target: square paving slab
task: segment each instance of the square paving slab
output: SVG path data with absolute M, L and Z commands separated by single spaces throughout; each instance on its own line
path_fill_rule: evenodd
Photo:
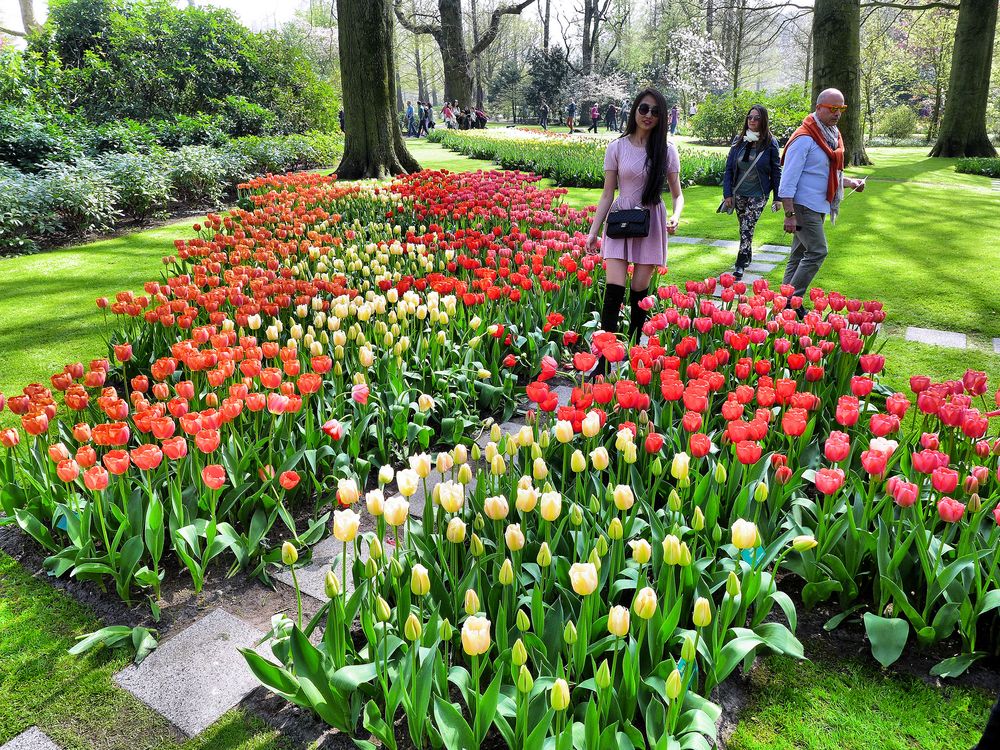
M 710 246 L 735 249 L 738 249 L 739 245 L 739 241 L 729 240 L 717 240 L 710 243 L 709 242 Z
M 993 341 L 993 346 L 994 352 L 1000 354 L 1000 338 L 994 338 Z
M 748 265 L 746 269 L 748 272 L 761 274 L 768 273 L 774 269 L 775 265 L 771 263 L 761 262 L 755 261 Z
M 239 652 L 239 648 L 252 648 L 264 633 L 222 609 L 216 609 L 161 645 L 138 666 L 130 665 L 114 676 L 115 682 L 165 717 L 188 736 L 195 736 L 211 725 L 260 684 Z M 257 651 L 270 659 L 270 649 L 264 644 Z
M 950 348 L 965 349 L 967 345 L 967 338 L 965 334 L 961 333 L 922 328 L 910 326 L 908 327 L 905 336 L 905 340 Z
M 37 727 L 32 727 L 11 740 L 0 746 L 0 750 L 60 750 L 58 746 L 41 730 Z
M 296 568 L 296 575 L 300 589 L 304 593 L 322 602 L 326 602 L 328 598 L 325 592 L 325 577 L 336 557 L 344 552 L 343 543 L 330 535 L 312 548 L 312 558 L 310 564 Z M 346 585 L 348 594 L 353 593 L 354 585 L 351 570 L 354 564 L 355 552 L 353 544 L 347 544 L 347 560 L 348 572 Z M 274 578 L 286 584 L 290 587 L 294 586 L 290 569 L 282 564 L 280 569 L 273 573 Z M 339 560 L 334 571 L 339 581 L 342 575 L 341 563 Z M 368 546 L 363 544 L 363 549 Z
M 704 240 L 702 238 L 698 238 L 675 236 L 671 236 L 668 240 L 668 244 L 672 243 L 675 244 L 701 244 Z
M 775 252 L 758 252 L 753 254 L 753 260 L 770 263 L 786 262 L 788 255 Z

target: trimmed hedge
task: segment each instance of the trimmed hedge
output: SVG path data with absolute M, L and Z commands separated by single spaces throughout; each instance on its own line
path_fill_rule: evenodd
M 982 175 L 993 178 L 1000 178 L 1000 158 L 996 157 L 972 157 L 959 159 L 956 164 L 956 171 L 963 173 Z
M 336 165 L 344 145 L 340 135 L 312 133 L 282 137 L 250 137 L 233 139 L 220 148 L 198 145 L 184 146 L 172 152 L 156 147 L 149 153 L 106 153 L 94 158 L 80 156 L 71 161 L 46 161 L 33 174 L 0 164 L 0 256 L 36 251 L 38 243 L 62 237 L 80 237 L 90 232 L 108 230 L 123 220 L 143 220 L 182 206 L 219 206 L 225 197 L 235 195 L 235 185 L 257 175 Z
M 530 133 L 498 136 L 486 131 L 460 131 L 437 128 L 428 135 L 428 141 L 439 143 L 452 150 L 474 158 L 492 160 L 504 169 L 528 171 L 551 178 L 560 186 L 596 188 L 602 187 L 604 182 L 604 155 L 609 141 L 582 137 L 541 136 Z M 684 185 L 698 184 L 711 185 L 721 184 L 726 160 L 726 155 L 684 148 L 681 157 L 681 180 Z

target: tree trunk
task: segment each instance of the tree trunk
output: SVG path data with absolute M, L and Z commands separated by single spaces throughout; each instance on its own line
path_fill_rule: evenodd
M 845 165 L 862 165 L 871 163 L 865 151 L 862 134 L 861 99 L 859 74 L 860 62 L 860 0 L 815 0 L 812 31 L 813 41 L 813 80 L 812 93 L 814 102 L 820 92 L 828 88 L 835 88 L 841 91 L 849 108 L 841 118 L 839 126 L 845 145 Z
M 33 0 L 19 0 L 22 22 L 25 33 L 28 34 L 40 28 L 35 17 L 33 7 Z
M 445 99 L 452 101 L 457 100 L 462 107 L 470 106 L 473 98 L 473 81 L 469 56 L 465 45 L 463 20 L 460 0 L 439 0 L 440 22 L 440 33 L 438 39 L 442 58 L 445 83 Z
M 804 95 L 808 95 L 810 92 L 811 78 L 810 78 L 812 58 L 812 32 L 810 28 L 807 38 L 805 57 Z
M 414 48 L 415 70 L 417 78 L 418 92 L 418 100 L 422 102 L 427 100 L 427 94 L 421 56 L 421 46 L 419 36 L 414 36 Z
M 378 178 L 420 170 L 419 165 L 405 147 L 394 107 L 393 85 L 395 78 L 392 8 L 391 0 L 337 0 L 339 26 L 338 33 L 346 132 L 343 158 L 336 171 L 342 179 Z
M 482 73 L 480 59 L 477 57 L 473 62 L 474 69 L 475 95 L 476 107 L 483 110 L 483 104 L 484 94 L 482 80 Z M 478 41 L 479 37 L 478 10 L 476 0 L 471 0 L 471 12 L 473 39 Z
M 714 17 L 715 11 L 714 4 L 714 0 L 707 0 L 706 9 L 706 32 L 708 37 L 711 38 L 714 30 Z
M 950 79 L 939 135 L 930 155 L 934 157 L 949 157 L 996 156 L 996 152 L 989 139 L 986 128 L 986 119 L 993 50 L 998 10 L 997 0 L 961 0 L 957 23 Z
M 547 55 L 549 50 L 550 32 L 551 0 L 544 0 L 543 29 L 543 52 Z
M 398 60 L 395 71 L 396 107 L 397 112 L 404 112 L 404 103 L 401 80 L 399 69 Z
M 583 25 L 581 59 L 581 71 L 584 75 L 588 75 L 592 72 L 593 62 L 592 33 L 592 24 L 596 24 L 595 13 L 595 7 L 598 0 L 583 0 L 584 4 L 583 11 Z

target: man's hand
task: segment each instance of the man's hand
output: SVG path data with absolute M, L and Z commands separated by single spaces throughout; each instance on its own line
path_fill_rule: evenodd
M 866 185 L 866 181 L 862 179 L 860 180 L 856 179 L 848 178 L 846 180 L 848 188 L 855 190 L 857 192 L 863 192 Z
M 794 233 L 796 230 L 796 217 L 794 216 L 784 218 L 784 231 L 788 233 Z

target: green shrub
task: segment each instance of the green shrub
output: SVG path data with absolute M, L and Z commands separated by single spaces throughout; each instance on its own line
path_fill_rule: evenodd
M 44 196 L 43 181 L 35 175 L 29 175 L 12 168 L 0 165 L 0 255 L 29 253 L 36 249 L 34 238 L 50 233 L 58 228 L 58 219 L 48 208 Z
M 797 88 L 789 88 L 773 93 L 744 90 L 722 94 L 710 94 L 699 105 L 691 124 L 694 135 L 704 142 L 723 144 L 729 144 L 740 131 L 747 113 L 753 104 L 760 104 L 767 108 L 771 132 L 781 141 L 788 138 L 810 111 L 810 100 Z
M 118 194 L 113 183 L 96 162 L 83 157 L 74 164 L 64 163 L 50 163 L 45 165 L 39 174 L 44 181 L 44 200 L 47 208 L 58 216 L 58 230 L 63 233 L 80 236 L 90 232 L 110 229 L 122 214 L 117 208 Z
M 911 108 L 905 105 L 900 105 L 883 113 L 877 124 L 877 133 L 893 140 L 899 140 L 908 138 L 914 133 L 917 123 L 917 115 Z
M 73 135 L 76 126 L 69 127 L 68 116 L 62 118 L 48 114 L 36 108 L 26 107 L 0 106 L 0 163 L 5 163 L 25 172 L 37 172 L 46 161 L 70 161 L 83 153 L 83 147 Z
M 155 134 L 159 144 L 168 149 L 175 149 L 187 146 L 222 146 L 227 140 L 222 117 L 200 113 L 194 116 L 178 114 L 170 119 L 149 121 L 149 126 Z
M 93 132 L 92 145 L 95 152 L 100 153 L 112 152 L 117 153 L 150 153 L 157 145 L 157 136 L 147 124 L 129 119 L 107 123 L 96 127 Z
M 177 199 L 184 203 L 217 205 L 221 202 L 225 189 L 230 178 L 240 179 L 244 173 L 242 156 L 236 152 L 225 151 L 203 146 L 184 146 L 171 154 L 169 177 Z
M 221 110 L 222 126 L 229 135 L 238 137 L 243 136 L 253 136 L 270 135 L 276 131 L 277 117 L 273 112 L 264 107 L 241 96 L 234 96 L 230 95 L 223 100 Z
M 993 178 L 1000 179 L 1000 158 L 996 157 L 974 157 L 972 158 L 962 158 L 957 160 L 956 167 L 956 171 L 963 173 L 982 175 Z
M 169 155 L 161 150 L 153 154 L 128 153 L 116 154 L 106 154 L 98 160 L 99 166 L 115 188 L 118 196 L 117 207 L 125 216 L 140 220 L 156 216 L 163 216 L 174 196 L 169 171 Z

